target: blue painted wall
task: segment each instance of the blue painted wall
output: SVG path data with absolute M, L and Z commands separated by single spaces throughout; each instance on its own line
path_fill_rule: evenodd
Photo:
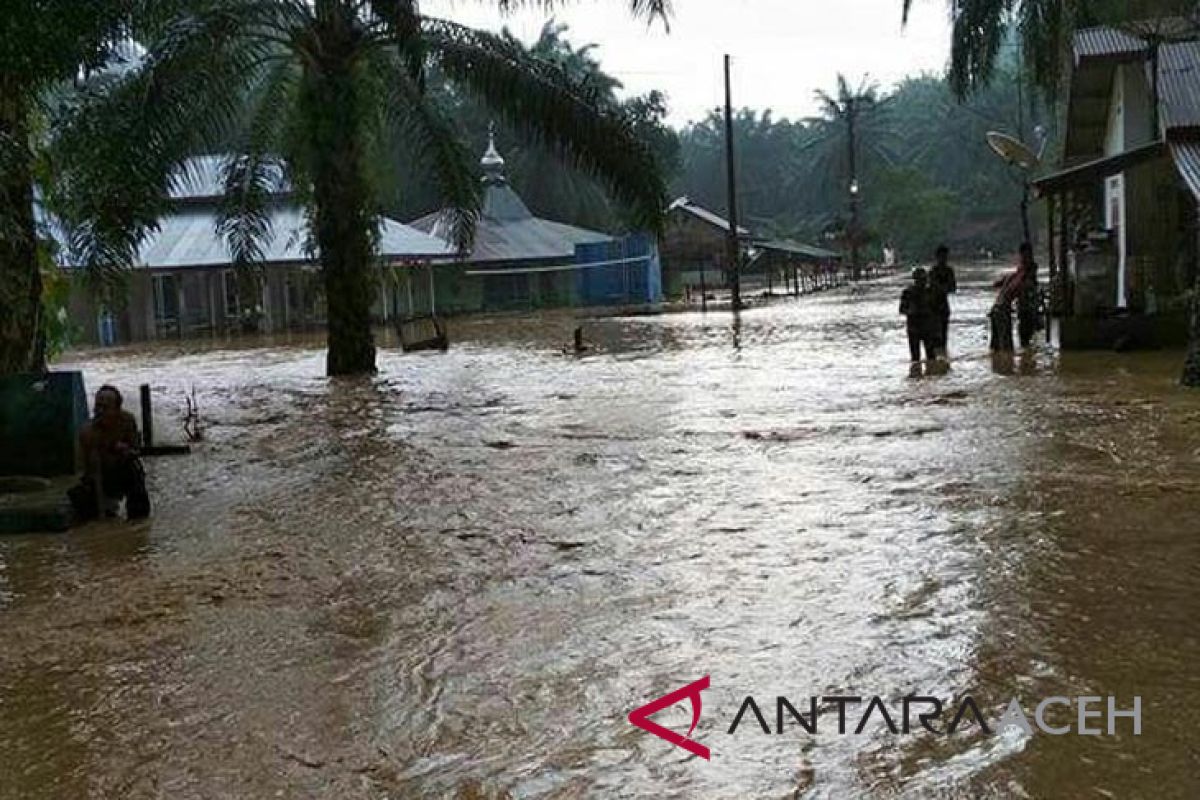
M 586 306 L 615 305 L 636 305 L 661 302 L 662 298 L 661 266 L 655 240 L 647 234 L 636 234 L 612 241 L 577 245 L 574 263 L 582 267 L 575 272 L 577 304 Z M 594 267 L 586 265 L 605 262 L 618 262 Z

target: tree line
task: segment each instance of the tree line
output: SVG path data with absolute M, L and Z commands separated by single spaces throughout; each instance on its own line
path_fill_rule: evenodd
M 1019 211 L 1023 179 L 989 149 L 984 134 L 997 129 L 1037 143 L 1039 136 L 1049 137 L 1053 116 L 1033 90 L 1021 88 L 1015 57 L 999 64 L 991 82 L 960 101 L 948 76 L 914 75 L 886 92 L 865 79 L 856 86 L 844 79 L 831 91 L 814 90 L 819 112 L 803 119 L 778 118 L 771 110 L 739 109 L 733 119 L 741 219 L 759 235 L 791 238 L 842 248 L 850 230 L 849 186 L 856 179 L 863 215 L 857 236 L 873 253 L 886 244 L 913 258 L 926 257 L 943 240 L 960 252 L 1015 251 L 1022 235 Z M 578 45 L 566 25 L 549 22 L 528 49 L 531 55 L 558 63 L 632 114 L 665 171 L 673 196 L 685 195 L 719 213 L 726 213 L 724 122 L 718 111 L 676 129 L 666 122 L 669 98 L 657 91 L 618 102 L 621 82 L 603 69 L 591 44 Z M 586 227 L 617 232 L 628 225 L 595 180 L 561 163 L 554 152 L 522 140 L 519 133 L 500 125 L 496 142 L 507 161 L 509 179 L 535 213 Z M 402 221 L 437 209 L 437 190 L 398 166 L 387 173 L 399 176 L 389 195 L 389 210 Z M 440 85 L 434 87 L 467 139 L 482 153 L 491 120 L 487 108 Z M 848 112 L 855 108 L 855 175 L 851 176 Z

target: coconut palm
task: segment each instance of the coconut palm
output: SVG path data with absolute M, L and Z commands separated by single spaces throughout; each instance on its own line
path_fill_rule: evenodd
M 72 224 L 74 258 L 96 269 L 122 266 L 165 207 L 167 190 L 190 155 L 206 152 L 235 152 L 225 171 L 227 202 L 222 228 L 237 260 L 252 261 L 268 231 L 261 203 L 283 174 L 307 204 L 310 252 L 319 256 L 328 306 L 328 374 L 341 375 L 375 371 L 375 352 L 369 319 L 375 284 L 374 238 L 379 218 L 376 168 L 385 142 L 408 141 L 412 162 L 428 172 L 441 195 L 459 244 L 469 242 L 480 199 L 472 155 L 442 107 L 425 92 L 425 73 L 434 67 L 460 90 L 479 97 L 501 120 L 599 180 L 640 226 L 657 227 L 664 206 L 665 186 L 653 154 L 636 134 L 633 120 L 595 88 L 552 61 L 539 59 L 507 38 L 420 14 L 416 0 L 163 0 L 138 29 L 147 54 L 121 78 L 99 80 L 74 111 L 61 142 L 61 162 L 66 175 L 61 211 Z M 663 0 L 628 0 L 634 14 L 662 14 Z M 517 0 L 500 0 L 501 8 L 518 5 Z
M 837 92 L 832 95 L 822 90 L 816 91 L 815 96 L 821 108 L 821 117 L 812 121 L 818 132 L 809 148 L 812 158 L 811 173 L 824 179 L 836 181 L 849 193 L 850 220 L 847 235 L 851 251 L 851 263 L 854 276 L 859 276 L 859 248 L 861 241 L 860 216 L 860 180 L 864 159 L 888 164 L 893 160 L 890 148 L 891 130 L 886 114 L 886 101 L 881 98 L 878 85 L 864 77 L 857 88 L 852 88 L 844 76 L 839 74 L 837 78 Z
M 43 369 L 45 362 L 45 338 L 41 316 L 42 286 L 40 264 L 45 258 L 34 210 L 35 177 L 45 171 L 45 129 L 50 107 L 49 91 L 107 60 L 115 43 L 125 32 L 133 2 L 70 0 L 49 4 L 36 0 L 10 0 L 0 16 L 0 309 L 0 375 Z

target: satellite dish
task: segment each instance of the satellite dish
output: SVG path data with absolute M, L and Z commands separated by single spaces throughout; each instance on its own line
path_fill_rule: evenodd
M 1016 138 L 1000 132 L 994 131 L 986 133 L 986 138 L 989 145 L 999 156 L 1009 163 L 1027 170 L 1035 169 L 1041 164 L 1038 156 L 1033 150 Z

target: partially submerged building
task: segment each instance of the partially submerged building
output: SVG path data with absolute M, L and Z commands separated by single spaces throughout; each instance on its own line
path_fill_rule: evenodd
M 730 222 L 720 215 L 696 203 L 686 196 L 681 196 L 668 205 L 665 226 L 660 245 L 665 293 L 673 297 L 682 296 L 690 289 L 728 288 L 732 268 L 729 257 Z M 745 263 L 753 238 L 747 229 L 739 224 L 737 232 L 741 259 Z
M 683 195 L 668 206 L 665 230 L 660 244 L 665 290 L 669 296 L 682 296 L 693 290 L 728 288 L 732 270 L 729 255 L 730 221 Z M 835 252 L 787 239 L 769 239 L 757 237 L 740 224 L 737 231 L 742 276 L 752 276 L 771 291 L 777 286 L 798 293 L 827 285 L 826 275 L 835 276 L 841 256 Z
M 397 287 L 397 307 L 418 315 L 434 308 L 440 313 L 516 310 L 568 306 L 623 306 L 653 304 L 661 300 L 661 274 L 656 243 L 646 235 L 616 237 L 534 215 L 507 180 L 504 160 L 491 139 L 480 163 L 483 174 L 483 202 L 471 248 L 452 263 L 440 263 L 432 269 L 432 281 L 423 280 L 418 273 L 410 273 L 403 285 Z M 450 215 L 439 210 L 410 223 L 413 228 L 438 238 L 449 246 L 453 238 L 448 222 Z
M 239 332 L 249 310 L 258 318 L 257 329 L 268 332 L 309 329 L 325 324 L 325 303 L 318 253 L 308 254 L 305 212 L 281 177 L 267 204 L 271 235 L 262 252 L 260 289 L 250 298 L 239 282 L 228 245 L 217 229 L 224 192 L 221 156 L 207 156 L 190 160 L 172 191 L 174 210 L 159 220 L 158 229 L 141 244 L 119 295 L 104 302 L 81 283 L 72 293 L 70 314 L 86 341 L 108 344 L 161 338 Z M 430 263 L 453 260 L 455 253 L 445 242 L 384 217 L 378 233 L 378 253 L 384 272 L 373 312 L 382 322 L 395 312 L 390 287 L 396 285 L 395 275 L 408 273 Z
M 1040 195 L 1048 199 L 1050 238 L 1049 263 L 1055 310 L 1061 318 L 1061 341 L 1065 348 L 1175 344 L 1186 337 L 1186 295 L 1196 281 L 1200 185 L 1200 42 L 1171 40 L 1178 25 L 1168 19 L 1122 29 L 1096 28 L 1079 31 L 1074 38 L 1062 163 L 1059 171 L 1033 181 Z
M 756 241 L 751 251 L 749 266 L 752 271 L 757 272 L 766 283 L 767 292 L 780 291 L 797 295 L 837 285 L 845 278 L 839 269 L 842 259 L 841 255 L 833 251 L 785 238 Z

